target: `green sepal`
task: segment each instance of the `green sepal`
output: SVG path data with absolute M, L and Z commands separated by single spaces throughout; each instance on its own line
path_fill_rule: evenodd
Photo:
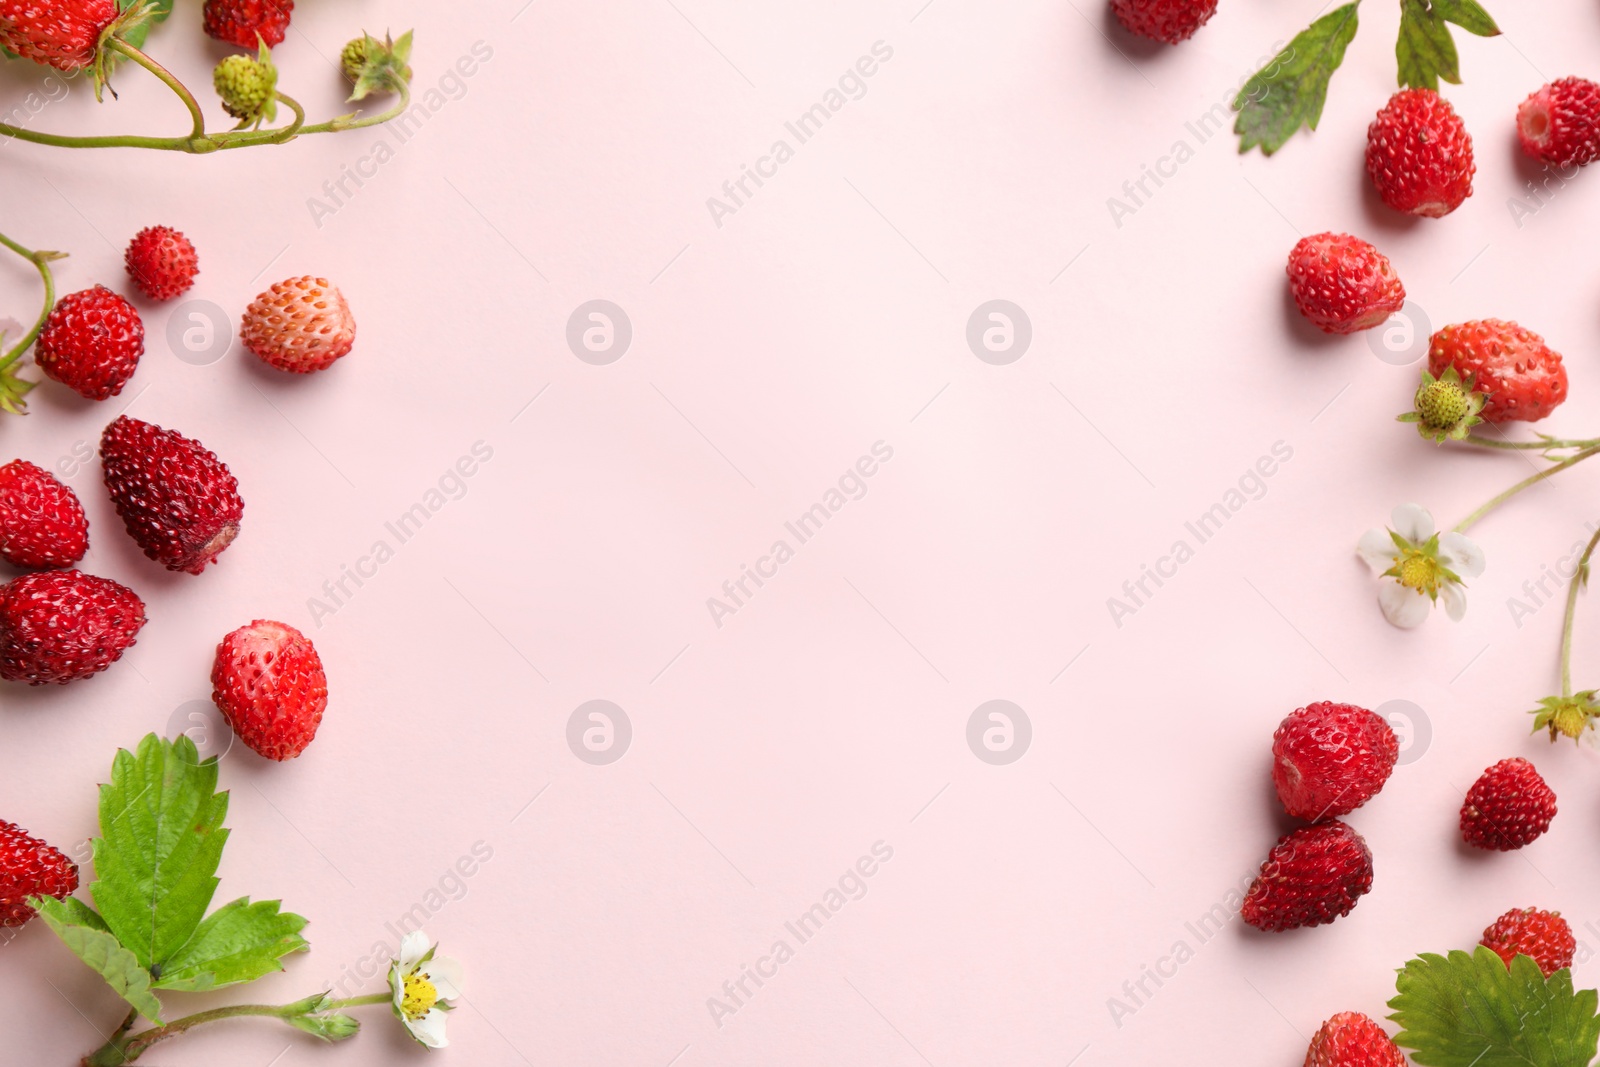
M 1398 973 L 1390 1018 L 1402 1027 L 1394 1039 L 1422 1067 L 1586 1067 L 1595 1056 L 1600 1037 L 1600 996 L 1593 989 L 1574 991 L 1570 970 L 1562 969 L 1546 978 L 1532 958 L 1518 954 L 1508 966 L 1493 950 L 1479 945 L 1471 955 L 1458 949 L 1445 956 L 1426 953 L 1408 962 Z
M 120 35 L 125 41 L 136 48 L 142 48 L 153 25 L 163 22 L 171 15 L 174 0 L 147 0 L 150 11 L 147 18 L 141 19 L 125 28 Z M 141 0 L 118 0 L 119 9 L 126 11 L 138 5 Z
M 1584 731 L 1595 728 L 1595 718 L 1600 717 L 1600 705 L 1596 701 L 1596 690 L 1585 690 L 1573 694 L 1569 697 L 1546 697 L 1539 700 L 1539 706 L 1529 713 L 1535 716 L 1532 731 L 1536 733 L 1543 729 L 1548 730 L 1550 741 L 1555 742 L 1560 734 L 1569 737 L 1577 744 Z
M 1240 154 L 1258 146 L 1270 157 L 1303 126 L 1315 131 L 1322 112 L 1330 79 L 1342 62 L 1346 48 L 1358 30 L 1357 1 L 1343 5 L 1312 23 L 1267 65 L 1247 81 L 1231 105 L 1239 113 L 1233 131 L 1240 136 Z
M 413 43 L 413 31 L 407 31 L 396 41 L 386 35 L 382 42 L 369 33 L 347 45 L 342 57 L 346 74 L 353 82 L 353 88 L 348 100 L 352 102 L 361 100 L 374 93 L 396 93 L 411 82 L 413 72 L 409 65 Z
M 153 1023 L 160 1024 L 162 1005 L 151 989 L 150 974 L 131 951 L 122 945 L 97 914 L 80 900 L 69 898 L 64 902 L 51 897 L 32 897 L 29 903 L 61 941 L 88 966 L 102 976 L 111 988 L 142 1016 Z

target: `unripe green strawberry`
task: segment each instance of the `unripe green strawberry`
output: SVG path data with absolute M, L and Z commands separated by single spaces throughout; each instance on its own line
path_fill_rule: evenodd
M 230 55 L 219 62 L 214 71 L 213 82 L 226 112 L 243 123 L 260 122 L 263 118 L 270 121 L 275 117 L 277 72 L 267 49 L 263 47 L 258 58 L 241 55 Z

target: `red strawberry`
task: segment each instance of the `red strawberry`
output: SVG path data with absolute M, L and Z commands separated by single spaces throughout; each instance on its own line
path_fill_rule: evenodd
M 137 595 L 117 582 L 73 570 L 30 573 L 0 586 L 0 678 L 37 685 L 65 683 L 98 673 L 120 658 L 145 623 L 144 604 Z
M 112 500 L 129 533 L 148 557 L 171 570 L 199 574 L 226 549 L 239 532 L 243 509 L 237 482 L 224 462 L 195 439 L 123 415 L 105 427 L 100 447 L 104 479 Z
M 35 359 L 44 374 L 92 400 L 103 400 L 119 394 L 136 369 L 144 348 L 144 328 L 137 311 L 125 298 L 99 285 L 61 298 L 50 313 L 35 347 Z
M 13 823 L 0 820 L 0 927 L 17 927 L 26 923 L 38 913 L 26 903 L 27 898 L 37 895 L 64 899 L 78 888 L 78 867 L 59 850 L 30 835 Z
M 0 46 L 21 56 L 66 72 L 78 71 L 94 63 L 97 45 L 102 31 L 116 18 L 118 11 L 115 0 L 0 0 Z
M 1475 171 L 1471 139 L 1451 105 L 1431 89 L 1406 89 L 1395 94 L 1378 114 L 1368 129 L 1367 170 L 1385 204 L 1399 211 L 1427 217 L 1441 217 L 1456 209 L 1472 192 L 1472 178 Z
M 1295 830 L 1281 837 L 1263 864 L 1242 905 L 1241 915 L 1248 924 L 1269 932 L 1328 923 L 1348 913 L 1371 887 L 1373 872 L 1371 854 L 1364 840 L 1353 828 L 1336 819 Z
M 194 247 L 181 232 L 166 226 L 156 226 L 143 229 L 134 237 L 125 253 L 125 268 L 135 284 L 146 296 L 159 301 L 169 300 L 187 291 L 198 272 L 197 257 Z
M 1494 950 L 1509 966 L 1514 957 L 1520 954 L 1529 956 L 1535 960 L 1546 977 L 1573 964 L 1576 942 L 1569 925 L 1558 913 L 1533 908 L 1508 910 L 1484 931 L 1480 944 Z
M 31 569 L 45 569 L 67 567 L 81 560 L 88 548 L 88 528 L 85 513 L 74 492 L 48 472 L 27 461 L 19 459 L 0 467 L 0 556 L 15 566 Z
M 1189 38 L 1212 17 L 1217 7 L 1217 0 L 1112 0 L 1112 9 L 1119 22 L 1132 33 L 1169 44 L 1177 44 Z
M 1398 758 L 1398 740 L 1389 724 L 1375 713 L 1353 705 L 1319 702 L 1292 712 L 1275 731 L 1273 742 L 1273 778 L 1280 798 L 1289 815 L 1312 820 L 1347 814 L 1381 791 Z
M 1540 336 L 1509 321 L 1488 319 L 1447 326 L 1432 336 L 1429 349 L 1429 371 L 1436 377 L 1452 365 L 1464 381 L 1472 377 L 1474 389 L 1488 396 L 1480 418 L 1490 423 L 1542 420 L 1567 398 L 1568 378 L 1560 354 L 1550 350 Z
M 1364 1014 L 1356 1012 L 1343 1012 L 1330 1017 L 1312 1038 L 1303 1067 L 1406 1067 L 1406 1058 L 1380 1024 Z
M 258 48 L 258 37 L 269 47 L 274 47 L 283 42 L 294 6 L 294 0 L 206 0 L 203 11 L 205 33 L 218 40 L 252 50 Z
M 342 293 L 326 279 L 308 275 L 279 282 L 257 297 L 245 312 L 241 326 L 241 341 L 253 352 L 276 369 L 299 373 L 323 370 L 352 350 L 356 325 Z
M 1469 790 L 1460 812 L 1460 830 L 1467 844 L 1483 849 L 1507 851 L 1523 847 L 1544 834 L 1557 811 L 1555 795 L 1530 762 L 1520 757 L 1503 760 L 1487 769 Z
M 1518 108 L 1517 117 L 1518 136 L 1524 151 L 1533 158 L 1563 168 L 1584 166 L 1600 158 L 1600 85 L 1583 78 L 1569 77 L 1547 84 L 1528 97 Z
M 268 758 L 281 761 L 298 756 L 312 742 L 327 705 L 326 677 L 320 658 L 310 640 L 296 629 L 281 622 L 260 619 L 227 635 L 218 646 L 212 673 L 213 699 L 237 735 L 254 751 Z
M 1301 239 L 1289 255 L 1287 270 L 1292 294 L 1301 313 L 1325 333 L 1347 334 L 1379 325 L 1403 307 L 1406 293 L 1389 260 L 1368 242 L 1352 236 L 1328 232 Z

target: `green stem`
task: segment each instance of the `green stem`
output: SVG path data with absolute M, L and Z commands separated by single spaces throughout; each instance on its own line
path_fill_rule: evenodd
M 1508 488 L 1471 513 L 1454 527 L 1455 532 L 1464 532 L 1490 512 L 1517 494 L 1600 452 L 1600 445 L 1588 447 L 1540 472 Z
M 120 37 L 112 36 L 106 42 L 106 46 L 121 53 L 153 74 L 171 89 L 182 100 L 189 112 L 193 123 L 191 140 L 200 140 L 205 138 L 206 126 L 204 115 L 198 102 L 189 89 L 162 65 Z
M 1562 697 L 1568 698 L 1572 697 L 1571 674 L 1571 658 L 1577 598 L 1581 587 L 1585 583 L 1590 559 L 1600 542 L 1600 528 L 1597 528 L 1579 559 L 1577 568 L 1570 582 L 1566 601 L 1561 644 Z
M 326 1002 L 314 1012 L 306 1012 L 306 1000 L 280 1005 L 242 1004 L 206 1010 L 127 1036 L 124 1029 L 83 1061 L 85 1067 L 120 1067 L 135 1060 L 153 1045 L 181 1035 L 195 1027 L 232 1018 L 259 1017 L 286 1019 L 304 1015 L 318 1016 L 349 1008 L 390 1003 L 392 998 L 388 991 Z
M 1487 448 L 1514 450 L 1532 450 L 1543 451 L 1587 448 L 1600 446 L 1600 438 L 1592 439 L 1544 439 L 1536 441 L 1520 441 L 1492 440 L 1474 435 L 1462 439 L 1464 443 Z
M 0 357 L 0 373 L 12 366 L 35 341 L 54 307 L 55 299 L 55 289 L 53 275 L 49 265 L 52 260 L 62 258 L 62 254 L 48 251 L 35 252 L 24 247 L 0 233 L 0 244 L 33 263 L 43 279 L 45 296 L 42 310 L 32 329 L 21 341 Z

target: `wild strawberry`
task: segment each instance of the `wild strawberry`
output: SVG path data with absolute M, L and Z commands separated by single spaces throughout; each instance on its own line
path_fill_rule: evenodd
M 241 326 L 241 341 L 253 352 L 276 369 L 299 373 L 321 371 L 351 351 L 355 338 L 356 324 L 341 291 L 326 279 L 308 275 L 283 281 L 257 296 L 245 312 Z
M 1270 932 L 1331 922 L 1352 910 L 1359 898 L 1370 890 L 1373 876 L 1372 858 L 1366 843 L 1354 829 L 1339 820 L 1332 820 L 1296 830 L 1280 838 L 1263 864 L 1242 905 L 1241 915 L 1248 924 Z
M 21 56 L 65 72 L 72 72 L 91 66 L 94 62 L 99 38 L 106 27 L 118 16 L 117 0 L 0 0 L 0 46 Z
M 1330 1017 L 1312 1038 L 1303 1067 L 1406 1067 L 1406 1058 L 1380 1024 L 1364 1014 L 1356 1012 L 1343 1012 Z
M 1217 0 L 1112 0 L 1112 9 L 1119 22 L 1132 33 L 1169 44 L 1177 44 L 1189 38 L 1212 17 L 1217 7 Z
M 1445 327 L 1434 334 L 1429 345 L 1429 371 L 1437 377 L 1453 366 L 1461 379 L 1471 379 L 1473 390 L 1487 395 L 1480 417 L 1486 422 L 1535 421 L 1545 418 L 1567 398 L 1568 377 L 1560 354 L 1550 350 L 1540 336 L 1512 322 L 1495 319 L 1485 319 Z
M 1366 162 L 1369 174 L 1385 204 L 1398 211 L 1428 217 L 1441 217 L 1456 209 L 1472 192 L 1472 179 L 1475 172 L 1471 139 L 1451 105 L 1434 91 L 1420 88 L 1402 90 L 1394 95 L 1369 126 Z
M 283 41 L 294 7 L 294 0 L 206 0 L 203 10 L 205 32 L 215 39 L 254 51 L 258 46 L 258 38 L 269 47 L 275 47 Z
M 0 586 L 0 678 L 37 685 L 66 683 L 104 670 L 131 646 L 145 621 L 144 604 L 134 592 L 114 581 L 73 570 L 30 573 Z
M 212 673 L 213 699 L 239 738 L 260 755 L 279 761 L 297 757 L 312 742 L 327 705 L 326 677 L 321 660 L 310 640 L 295 628 L 281 622 L 258 620 L 227 635 L 218 646 Z
M 128 531 L 147 556 L 171 570 L 199 574 L 225 550 L 239 532 L 243 509 L 236 479 L 220 459 L 195 439 L 122 415 L 105 427 L 100 448 L 104 480 L 113 502 Z
M 138 312 L 125 298 L 100 285 L 61 298 L 52 309 L 35 347 L 35 359 L 44 374 L 91 400 L 103 400 L 119 394 L 136 369 L 144 350 L 144 328 Z
M 1480 944 L 1494 950 L 1509 966 L 1516 955 L 1526 955 L 1534 959 L 1546 977 L 1573 964 L 1576 942 L 1569 925 L 1558 913 L 1532 908 L 1508 910 L 1484 931 Z
M 134 237 L 125 253 L 126 268 L 135 285 L 149 298 L 160 301 L 170 300 L 184 293 L 191 287 L 198 272 L 198 261 L 194 247 L 181 232 L 166 226 L 154 226 L 143 229 Z
M 0 819 L 0 927 L 17 927 L 26 923 L 38 913 L 25 902 L 31 896 L 48 896 L 63 900 L 78 888 L 78 867 L 57 849 L 30 835 L 15 824 Z
M 18 459 L 0 467 L 0 556 L 13 565 L 29 569 L 50 569 L 70 566 L 81 560 L 88 547 L 88 528 L 86 516 L 75 493 L 48 472 L 27 461 Z
M 1532 158 L 1563 168 L 1584 166 L 1600 158 L 1600 85 L 1582 78 L 1569 77 L 1547 84 L 1528 97 L 1518 108 L 1517 117 L 1518 136 L 1523 150 Z
M 1289 255 L 1287 270 L 1292 294 L 1301 313 L 1324 332 L 1346 334 L 1380 325 L 1403 306 L 1406 293 L 1389 260 L 1370 243 L 1352 236 L 1328 232 L 1300 239 Z
M 1525 846 L 1545 833 L 1557 811 L 1555 795 L 1530 762 L 1520 757 L 1503 760 L 1487 769 L 1468 791 L 1460 813 L 1460 828 L 1463 838 L 1469 845 L 1488 850 L 1509 851 Z
M 267 48 L 263 45 L 257 57 L 236 54 L 224 57 L 213 71 L 213 84 L 227 113 L 247 124 L 274 120 L 276 113 L 276 88 L 278 73 Z
M 1382 789 L 1398 757 L 1398 743 L 1393 730 L 1383 718 L 1368 710 L 1349 704 L 1318 702 L 1292 712 L 1280 725 L 1273 736 L 1273 777 L 1280 799 L 1289 815 L 1312 820 L 1343 815 L 1360 806 Z

